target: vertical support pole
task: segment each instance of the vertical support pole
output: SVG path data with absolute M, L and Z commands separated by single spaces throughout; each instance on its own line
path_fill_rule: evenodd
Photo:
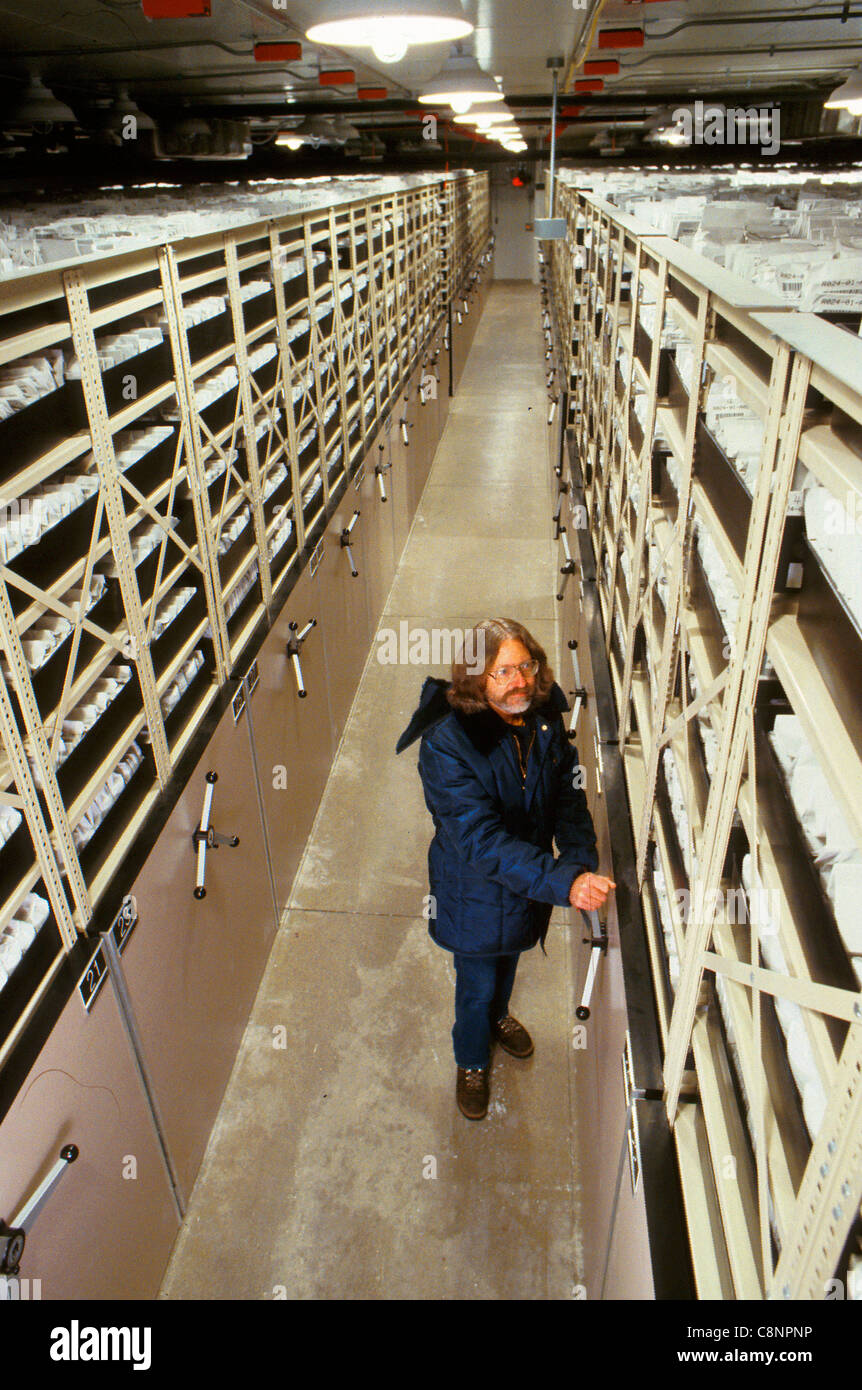
M 165 246 L 158 251 L 164 301 L 173 358 L 177 399 L 187 464 L 187 471 L 197 534 L 200 547 L 207 609 L 209 614 L 216 670 L 216 683 L 222 685 L 227 677 L 230 660 L 230 652 L 220 593 L 220 581 L 212 543 L 212 524 L 206 480 L 202 463 L 200 432 L 187 336 L 182 316 L 182 302 L 173 247 Z
M 117 567 L 126 620 L 128 624 L 132 647 L 131 657 L 136 664 L 150 736 L 157 777 L 162 788 L 171 777 L 171 762 L 141 604 L 110 425 L 86 291 L 80 270 L 68 270 L 64 277 L 74 347 L 81 367 L 81 376 L 96 464 Z
M 293 499 L 293 517 L 297 538 L 297 552 L 301 552 L 305 544 L 305 530 L 302 507 L 296 431 L 293 404 L 294 375 L 288 337 L 288 325 L 282 271 L 284 256 L 279 237 L 280 230 L 289 230 L 293 224 L 280 222 L 271 224 L 269 233 L 270 265 L 275 298 L 281 380 L 288 445 L 288 465 L 291 477 L 291 487 Z
M 224 242 L 227 285 L 234 331 L 235 357 L 239 381 L 239 394 L 243 420 L 244 447 L 248 474 L 252 515 L 258 551 L 258 565 L 264 606 L 269 609 L 272 599 L 272 593 L 263 505 L 263 488 L 260 474 L 255 433 L 254 413 L 243 309 L 240 290 L 237 237 L 235 233 L 226 235 Z

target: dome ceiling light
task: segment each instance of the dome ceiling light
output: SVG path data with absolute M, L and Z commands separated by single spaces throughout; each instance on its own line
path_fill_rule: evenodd
M 370 47 L 381 63 L 400 62 L 411 46 L 454 41 L 472 33 L 474 26 L 465 18 L 459 0 L 338 0 L 317 5 L 318 16 L 305 34 L 310 42 L 347 48 Z
M 8 118 L 9 124 L 52 123 L 77 123 L 77 117 L 70 107 L 56 99 L 51 91 L 44 85 L 39 74 L 32 72 L 27 86 L 13 106 Z
M 862 115 L 862 69 L 857 69 L 841 84 L 835 89 L 824 103 L 824 109 L 845 109 L 855 116 Z
M 448 104 L 457 114 L 466 114 L 474 103 L 498 102 L 503 100 L 503 94 L 493 77 L 483 71 L 472 55 L 460 54 L 458 45 L 452 52 L 442 71 L 424 86 L 418 96 L 419 102 L 425 104 Z
M 510 108 L 502 103 L 498 105 L 484 104 L 480 106 L 473 106 L 469 112 L 455 115 L 454 120 L 456 124 L 474 125 L 480 128 L 486 128 L 495 124 L 511 124 L 514 118 Z
M 349 136 L 342 138 L 333 121 L 327 117 L 317 116 L 308 116 L 294 129 L 287 129 L 278 133 L 275 142 L 276 146 L 296 151 L 302 144 L 317 149 L 324 145 L 333 145 L 346 142 Z

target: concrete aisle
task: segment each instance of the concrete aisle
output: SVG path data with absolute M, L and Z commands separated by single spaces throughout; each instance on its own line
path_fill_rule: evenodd
M 424 675 L 449 671 L 378 663 L 375 642 L 215 1128 L 161 1296 L 174 1299 L 569 1298 L 580 1279 L 579 1136 L 573 1133 L 569 1064 L 573 1011 L 566 914 L 555 910 L 545 958 L 538 949 L 522 956 L 512 1007 L 535 1035 L 536 1053 L 524 1063 L 498 1051 L 492 1064 L 490 1112 L 483 1122 L 467 1122 L 456 1108 L 451 1038 L 454 980 L 451 956 L 430 942 L 422 912 L 431 826 L 416 769 L 417 744 L 396 759 L 393 746 L 415 707 Z M 493 287 L 380 626 L 467 627 L 484 616 L 515 616 L 535 632 L 559 674 L 554 591 L 556 551 L 549 522 L 553 507 L 545 423 L 544 360 L 537 289 L 527 283 L 497 282 Z M 287 1048 L 273 1047 L 279 1024 L 287 1030 Z

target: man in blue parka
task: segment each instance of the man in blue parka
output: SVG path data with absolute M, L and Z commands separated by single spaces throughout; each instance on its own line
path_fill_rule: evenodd
M 433 912 L 428 931 L 440 946 L 453 952 L 456 973 L 455 1022 L 452 1032 L 457 1070 L 456 1098 L 466 1117 L 480 1120 L 487 1112 L 491 1038 L 513 1055 L 524 1059 L 534 1052 L 530 1034 L 507 1012 L 520 952 L 544 941 L 553 904 L 591 910 L 603 904 L 614 882 L 597 874 L 596 837 L 578 772 L 577 753 L 567 737 L 561 714 L 569 706 L 547 663 L 544 650 L 522 625 L 509 618 L 482 622 L 467 637 L 461 657 L 475 656 L 454 661 L 451 683 L 428 677 L 423 686 L 419 706 L 397 744 L 398 753 L 420 737 L 419 771 L 435 830 L 428 857 Z

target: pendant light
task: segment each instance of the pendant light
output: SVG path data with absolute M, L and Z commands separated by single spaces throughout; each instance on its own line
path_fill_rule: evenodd
M 347 48 L 370 47 L 382 63 L 400 62 L 410 46 L 453 41 L 464 37 L 473 31 L 474 26 L 465 17 L 458 0 L 330 0 L 316 6 L 318 15 L 305 34 L 310 42 Z
M 482 70 L 473 56 L 460 53 L 460 45 L 456 45 L 441 72 L 424 86 L 418 96 L 419 102 L 425 104 L 448 104 L 457 114 L 466 114 L 474 103 L 498 102 L 503 100 L 503 95 L 493 78 Z
M 51 91 L 45 86 L 37 72 L 32 71 L 28 85 L 14 104 L 8 118 L 8 124 L 53 123 L 77 123 L 77 117 L 70 107 L 56 99 Z
M 296 151 L 303 144 L 317 149 L 324 145 L 331 145 L 342 143 L 332 120 L 323 116 L 309 116 L 304 119 L 297 128 L 281 131 L 275 139 L 276 146 Z
M 454 120 L 457 124 L 475 125 L 480 128 L 486 128 L 495 124 L 511 124 L 514 119 L 510 108 L 503 103 L 493 105 L 483 101 L 481 106 L 473 106 L 467 113 L 455 115 Z
M 857 69 L 841 84 L 835 89 L 824 103 L 824 109 L 845 109 L 855 116 L 862 115 L 862 69 Z

